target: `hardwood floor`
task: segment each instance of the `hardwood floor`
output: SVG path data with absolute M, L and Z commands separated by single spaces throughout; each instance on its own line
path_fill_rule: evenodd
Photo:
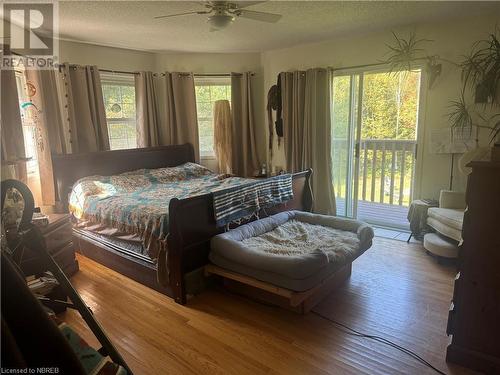
M 435 374 L 431 370 L 403 353 L 379 343 L 346 334 L 336 328 L 328 321 L 314 313 L 303 316 L 277 308 L 260 304 L 220 290 L 209 290 L 189 300 L 187 306 L 176 305 L 173 300 L 135 282 L 79 255 L 81 269 L 71 280 L 136 374 L 259 374 L 263 373 L 298 374 Z M 352 278 L 316 307 L 315 311 L 362 331 L 383 336 L 414 351 L 443 371 L 450 374 L 474 374 L 460 367 L 446 364 L 444 360 L 448 339 L 445 333 L 447 314 L 450 303 L 455 267 L 438 265 L 419 245 L 376 237 L 373 247 L 354 262 Z M 74 311 L 68 311 L 63 315 L 90 343 L 96 345 L 95 339 Z

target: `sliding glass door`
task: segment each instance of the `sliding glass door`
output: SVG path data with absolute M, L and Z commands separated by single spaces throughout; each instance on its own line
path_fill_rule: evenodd
M 406 215 L 413 193 L 417 135 L 418 109 L 421 71 L 400 72 L 368 71 L 337 75 L 333 77 L 332 88 L 333 105 L 332 112 L 332 145 L 333 181 L 336 193 L 338 215 L 357 218 L 378 225 L 403 228 L 407 227 Z
M 354 186 L 354 175 L 357 171 L 357 167 L 353 151 L 358 140 L 357 128 L 359 85 L 360 79 L 359 75 L 346 75 L 333 78 L 332 91 L 333 102 L 332 115 L 332 145 L 331 149 L 332 155 L 333 181 L 335 190 L 337 207 L 337 215 L 351 217 L 356 217 Z

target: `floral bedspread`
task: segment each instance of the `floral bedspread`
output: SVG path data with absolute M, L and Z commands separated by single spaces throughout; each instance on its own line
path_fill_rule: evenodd
M 175 197 L 181 199 L 204 194 L 234 186 L 248 183 L 249 179 L 215 174 L 203 166 L 193 163 L 186 163 L 177 167 L 154 169 L 143 169 L 112 176 L 90 176 L 78 180 L 73 187 L 69 202 L 69 210 L 76 219 L 115 228 L 124 233 L 138 234 L 143 241 L 143 246 L 149 257 L 156 260 L 158 246 L 154 243 L 164 240 L 168 232 L 168 212 L 170 199 Z

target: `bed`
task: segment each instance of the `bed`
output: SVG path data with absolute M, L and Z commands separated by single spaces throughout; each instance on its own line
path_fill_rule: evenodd
M 140 246 L 140 241 L 144 243 L 144 235 L 139 242 L 134 236 L 142 231 L 128 231 L 124 228 L 110 236 L 98 221 L 88 220 L 89 216 L 76 221 L 73 230 L 74 242 L 81 253 L 137 281 L 172 297 L 179 303 L 186 304 L 186 297 L 196 283 L 194 276 L 207 264 L 211 237 L 224 231 L 224 226 L 214 218 L 214 190 L 205 185 L 195 193 L 180 194 L 174 190 L 174 197 L 168 200 L 168 220 L 157 224 L 165 226 L 162 230 L 163 241 L 168 251 L 161 253 L 161 249 L 147 246 Z M 191 144 L 138 149 L 109 151 L 83 154 L 53 155 L 53 165 L 58 197 L 62 210 L 67 212 L 69 207 L 78 218 L 78 211 L 75 207 L 75 202 L 68 201 L 75 183 L 88 176 L 114 176 L 123 174 L 119 184 L 126 188 L 127 176 L 146 184 L 145 174 L 150 175 L 152 170 L 161 175 L 165 168 L 174 169 L 197 168 L 194 163 L 194 153 Z M 282 203 L 275 204 L 259 211 L 259 218 L 290 209 L 311 210 L 312 198 L 309 181 L 312 170 L 291 175 L 293 198 Z M 248 184 L 249 180 L 224 178 L 215 190 L 239 192 L 240 186 Z M 212 178 L 202 170 L 196 170 L 204 180 Z M 165 267 L 155 256 L 165 255 Z M 258 179 L 263 185 L 271 179 Z M 249 221 L 242 217 L 241 223 Z M 232 217 L 232 227 L 236 226 Z M 172 179 L 170 175 L 162 178 Z

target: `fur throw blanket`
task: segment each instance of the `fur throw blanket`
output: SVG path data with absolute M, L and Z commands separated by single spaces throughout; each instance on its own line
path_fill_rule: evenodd
M 326 226 L 312 224 L 296 220 L 290 220 L 285 223 L 280 225 L 273 230 L 255 237 L 251 237 L 242 241 L 244 245 L 252 248 L 256 251 L 285 256 L 298 256 L 320 250 L 325 253 L 328 257 L 329 262 L 342 261 L 354 254 L 358 251 L 360 242 L 357 234 L 343 230 L 336 229 Z

